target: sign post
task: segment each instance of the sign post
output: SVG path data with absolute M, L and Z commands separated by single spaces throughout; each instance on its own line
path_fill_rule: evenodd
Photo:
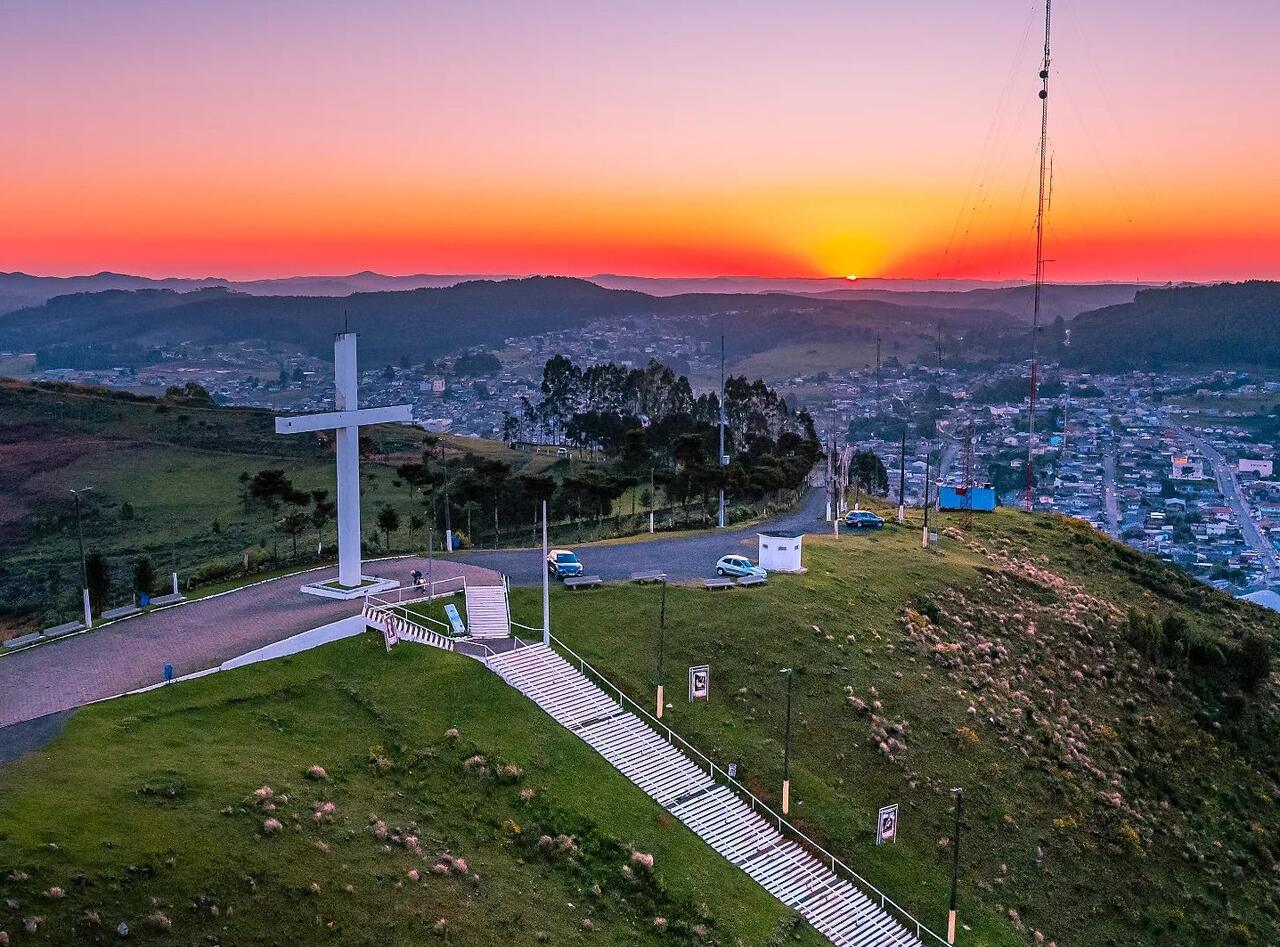
M 688 698 L 690 702 L 709 699 L 709 665 L 689 667 L 688 678 Z
M 876 836 L 876 844 L 881 845 L 886 843 L 896 843 L 896 837 L 898 829 L 899 815 L 899 807 L 896 803 L 881 808 L 878 813 Z

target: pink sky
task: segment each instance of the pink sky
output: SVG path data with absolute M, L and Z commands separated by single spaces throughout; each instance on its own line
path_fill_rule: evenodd
M 247 277 L 327 272 L 501 272 L 1026 277 L 1031 271 L 1040 3 L 1009 0 L 766 4 L 662 0 L 628 6 L 573 0 L 553 4 L 380 2 L 190 2 L 51 0 L 10 9 L 0 43 L 0 79 L 8 92 L 0 269 L 48 273 L 118 270 L 145 274 Z M 1272 97 L 1280 7 L 1261 2 L 1057 0 L 1052 109 L 1054 192 L 1048 247 L 1053 278 L 1165 279 L 1280 277 L 1280 132 Z

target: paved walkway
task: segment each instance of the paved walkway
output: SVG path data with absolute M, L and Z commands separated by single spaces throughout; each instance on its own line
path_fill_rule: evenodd
M 212 667 L 230 658 L 315 627 L 358 613 L 362 602 L 330 600 L 299 593 L 300 577 L 290 576 L 220 596 L 170 608 L 0 657 L 0 727 L 54 713 L 161 681 L 165 663 L 173 664 L 176 676 Z M 579 547 L 586 571 L 609 580 L 627 579 L 633 572 L 657 568 L 674 580 L 712 576 L 717 558 L 731 551 L 755 556 L 757 526 L 694 535 Z M 490 584 L 500 571 L 522 586 L 541 583 L 543 564 L 539 550 L 479 550 L 435 559 L 407 558 L 368 566 L 374 573 L 406 581 L 415 567 L 435 580 L 466 574 L 469 581 Z M 824 493 L 812 489 L 799 508 L 768 521 L 770 529 L 800 532 L 827 531 L 823 521 Z M 336 566 L 307 573 L 306 580 L 336 578 Z
M 360 611 L 362 600 L 331 600 L 300 593 L 301 578 L 294 575 L 215 597 L 194 601 L 0 657 L 0 727 L 75 707 L 163 680 L 163 665 L 173 664 L 175 676 L 213 667 L 230 658 Z M 490 582 L 496 577 L 489 569 L 473 564 L 438 560 L 433 563 L 434 579 L 466 574 L 470 581 Z M 425 571 L 425 561 L 404 559 L 381 571 L 405 577 L 415 567 Z M 336 577 L 336 566 L 307 574 L 307 579 Z

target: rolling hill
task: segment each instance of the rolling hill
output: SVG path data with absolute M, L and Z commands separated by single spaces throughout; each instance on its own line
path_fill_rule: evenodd
M 657 297 L 635 291 L 606 289 L 588 281 L 557 277 L 534 277 L 519 280 L 466 282 L 446 287 L 396 292 L 357 293 L 345 296 L 253 296 L 217 287 L 181 292 L 165 289 L 72 294 L 0 316 L 0 350 L 36 351 L 44 367 L 82 364 L 87 355 L 108 365 L 136 364 L 155 347 L 264 343 L 327 356 L 333 333 L 346 325 L 362 334 L 362 351 L 371 361 L 420 360 L 471 346 L 498 347 L 507 339 L 635 316 L 654 316 L 680 320 L 680 330 L 695 337 L 717 338 L 722 333 L 732 334 L 737 352 L 764 351 L 783 333 L 791 342 L 837 340 L 852 332 L 915 336 L 933 331 L 941 318 L 956 332 L 980 327 L 996 329 L 1013 321 L 1003 312 L 980 309 L 937 309 L 871 300 L 844 301 L 777 293 L 716 294 L 699 293 Z
M 1274 368 L 1280 364 L 1280 282 L 1250 281 L 1203 286 L 1142 290 L 1132 303 L 1111 306 L 1082 314 L 1071 322 L 1071 343 L 1063 355 L 1064 364 L 1104 371 L 1171 368 L 1185 366 L 1245 368 L 1256 367 Z
M 1002 510 L 965 529 L 944 515 L 941 545 L 920 550 L 918 522 L 868 535 L 807 538 L 805 575 L 773 575 L 766 587 L 711 594 L 689 585 L 668 588 L 664 658 L 669 724 L 769 803 L 778 803 L 784 725 L 782 665 L 795 668 L 792 819 L 918 917 L 941 927 L 955 840 L 950 788 L 966 789 L 960 853 L 960 942 L 963 946 L 1276 944 L 1280 819 L 1280 677 L 1249 656 L 1256 641 L 1273 663 L 1280 637 L 1277 615 L 1224 596 L 1071 520 Z M 480 665 L 458 655 L 405 644 L 389 653 L 369 634 L 301 655 L 78 710 L 51 744 L 0 769 L 0 894 L 18 905 L 0 909 L 0 930 L 38 916 L 36 943 L 108 936 L 121 919 L 142 942 L 410 944 L 421 942 L 783 945 L 821 942 L 566 733 Z M 554 591 L 554 632 L 644 706 L 653 696 L 660 588 L 616 585 L 591 592 Z M 690 704 L 679 696 L 687 666 L 711 665 L 711 699 Z M 876 847 L 871 836 L 878 807 L 901 804 L 898 843 Z M 538 590 L 515 589 L 514 615 L 538 614 Z M 621 871 L 634 851 L 654 854 L 653 874 Z

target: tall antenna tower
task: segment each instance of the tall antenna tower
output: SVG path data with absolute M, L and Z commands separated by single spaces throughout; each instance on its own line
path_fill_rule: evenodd
M 1042 107 L 1039 153 L 1039 184 L 1036 231 L 1036 257 L 1033 307 L 1028 428 L 1028 451 L 1026 469 L 1026 510 L 1031 511 L 1034 504 L 1034 461 L 1036 441 L 1035 418 L 1037 395 L 1037 343 L 1044 272 L 1043 240 L 1046 198 L 1048 110 L 1048 93 L 1051 57 L 1050 37 L 1052 0 L 1046 0 L 1043 60 L 1039 75 L 1042 85 L 1039 95 Z

